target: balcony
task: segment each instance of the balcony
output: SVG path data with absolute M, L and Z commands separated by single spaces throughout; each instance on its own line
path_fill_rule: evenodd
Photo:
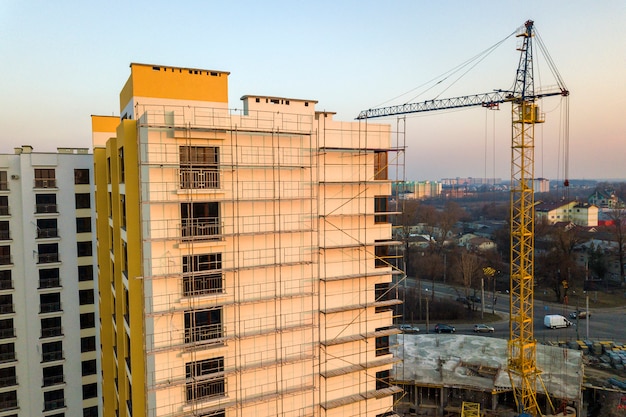
M 11 255 L 9 254 L 3 254 L 1 255 L 0 256 L 0 265 L 8 265 L 12 264 Z
M 34 181 L 34 188 L 56 188 L 57 184 L 56 179 L 50 178 L 35 178 Z
M 0 281 L 0 290 L 7 290 L 12 289 L 14 288 L 12 279 L 3 279 L 1 280 Z
M 38 227 L 37 232 L 37 238 L 54 238 L 58 237 L 58 228 L 54 228 L 40 229 Z
M 6 216 L 10 214 L 9 211 L 9 207 L 7 206 L 0 206 L 0 216 Z
M 38 262 L 39 264 L 60 262 L 59 261 L 59 254 L 57 253 L 49 253 L 45 254 L 38 254 Z
M 8 230 L 0 230 L 0 240 L 10 240 L 10 231 Z
M 58 213 L 57 206 L 57 204 L 53 204 L 49 203 L 50 204 L 36 204 L 35 209 L 35 213 L 41 214 L 44 213 Z
M 220 178 L 219 171 L 215 168 L 186 168 L 188 169 L 181 168 L 179 173 L 180 181 L 180 187 L 183 189 L 220 189 Z

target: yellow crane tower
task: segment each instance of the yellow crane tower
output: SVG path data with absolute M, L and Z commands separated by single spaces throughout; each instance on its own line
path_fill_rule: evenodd
M 534 22 L 528 19 L 516 35 L 522 40 L 517 49 L 521 52 L 513 90 L 497 90 L 487 93 L 364 110 L 356 118 L 366 120 L 372 118 L 476 106 L 495 108 L 501 103 L 508 102 L 512 103 L 511 176 L 510 205 L 511 224 L 510 229 L 510 308 L 508 354 L 508 369 L 519 414 L 541 415 L 536 396 L 540 371 L 537 367 L 533 317 L 534 303 L 533 285 L 534 279 L 534 172 L 535 124 L 545 122 L 536 101 L 542 98 L 559 95 L 567 98 L 569 94 L 550 58 L 548 62 L 557 79 L 557 87 L 547 91 L 535 92 L 533 61 Z M 569 180 L 565 179 L 566 187 Z

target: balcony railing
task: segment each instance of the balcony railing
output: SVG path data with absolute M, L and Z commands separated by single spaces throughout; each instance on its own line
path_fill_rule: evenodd
M 183 277 L 183 296 L 194 296 L 206 294 L 214 294 L 223 292 L 223 277 L 221 273 L 214 273 L 200 274 L 196 273 L 197 275 Z
M 201 400 L 207 398 L 222 396 L 225 394 L 225 381 L 223 377 L 221 377 L 214 380 L 203 380 L 196 382 L 188 382 L 186 386 L 186 397 L 188 402 Z
M 15 311 L 14 304 L 0 304 L 0 314 L 7 314 L 14 313 Z
M 182 219 L 182 229 L 181 231 L 183 239 L 188 240 L 198 239 L 199 240 L 213 240 L 218 239 L 221 232 L 220 220 L 219 217 L 209 217 L 207 218 Z
M 7 387 L 17 385 L 17 376 L 14 375 L 10 376 L 0 377 L 0 387 Z
M 3 329 L 0 329 L 0 339 L 12 338 L 15 337 L 15 328 L 7 328 Z
M 57 326 L 53 327 L 41 328 L 41 337 L 44 338 L 49 337 L 62 336 L 63 334 L 62 327 L 60 326 Z
M 8 351 L 10 352 L 6 352 L 0 353 L 0 363 L 10 362 L 15 360 L 16 358 L 15 351 Z
M 57 204 L 48 203 L 46 204 L 36 204 L 35 209 L 36 213 L 57 213 Z
M 11 257 L 11 255 L 0 255 L 0 265 L 8 265 L 12 264 Z
M 10 231 L 8 230 L 0 230 L 0 240 L 10 240 Z
M 58 230 L 57 228 L 53 228 L 39 229 L 38 227 L 37 232 L 37 238 L 51 238 L 58 237 Z
M 40 278 L 39 281 L 39 288 L 54 288 L 59 287 L 61 286 L 59 277 L 54 277 L 56 278 Z
M 15 409 L 18 407 L 18 403 L 17 399 L 8 399 L 10 400 L 0 401 L 0 410 L 5 411 L 13 409 Z
M 0 206 L 0 215 L 4 216 L 9 215 L 9 210 L 8 206 Z
M 12 279 L 3 279 L 1 280 L 0 281 L 0 290 L 14 289 L 12 288 L 14 288 Z
M 9 189 L 8 185 L 8 181 L 0 181 L 0 191 L 8 191 Z
M 65 399 L 61 398 L 62 399 L 56 399 L 52 400 L 44 401 L 44 410 L 42 411 L 46 411 L 58 409 L 65 407 Z
M 38 254 L 38 263 L 52 263 L 59 262 L 59 254 L 57 253 L 48 253 L 46 254 Z
M 204 341 L 209 341 L 215 339 L 221 338 L 223 333 L 222 330 L 222 324 L 220 323 L 218 324 L 214 324 L 194 327 L 185 329 L 185 343 L 190 343 Z
M 43 179 L 39 178 L 35 178 L 34 181 L 34 188 L 56 188 L 56 179 L 50 178 Z
M 51 375 L 53 376 L 48 376 L 43 378 L 43 385 L 41 385 L 45 387 L 48 386 L 56 385 L 64 383 L 64 375 Z
M 60 360 L 64 359 L 63 358 L 63 353 L 62 349 L 57 351 L 43 352 L 42 355 L 42 362 L 50 362 Z
M 47 303 L 44 303 L 40 304 L 40 313 L 46 313 L 62 311 L 62 309 L 61 302 L 51 302 Z
M 181 168 L 179 173 L 180 181 L 180 187 L 183 189 L 219 189 L 220 185 L 220 176 L 217 168 Z

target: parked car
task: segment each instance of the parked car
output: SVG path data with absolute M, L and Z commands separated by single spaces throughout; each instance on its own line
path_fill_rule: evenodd
M 493 333 L 495 329 L 492 327 L 485 324 L 475 324 L 473 330 L 474 332 L 479 333 Z
M 456 329 L 452 326 L 447 324 L 436 324 L 434 329 L 436 333 L 455 333 Z
M 586 311 L 576 311 L 571 313 L 570 313 L 569 317 L 572 319 L 586 319 L 586 318 L 591 316 L 591 314 Z
M 420 332 L 419 328 L 408 324 L 403 324 L 398 328 L 404 333 L 411 334 L 415 334 Z

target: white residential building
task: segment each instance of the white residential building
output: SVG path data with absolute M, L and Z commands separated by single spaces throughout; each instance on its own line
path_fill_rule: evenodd
M 0 154 L 0 417 L 33 416 L 55 417 L 68 416 L 96 417 L 100 415 L 99 365 L 96 304 L 92 254 L 95 250 L 92 185 L 93 181 L 93 156 L 85 149 L 59 148 L 57 153 L 38 153 L 29 146 L 15 147 L 15 154 Z

